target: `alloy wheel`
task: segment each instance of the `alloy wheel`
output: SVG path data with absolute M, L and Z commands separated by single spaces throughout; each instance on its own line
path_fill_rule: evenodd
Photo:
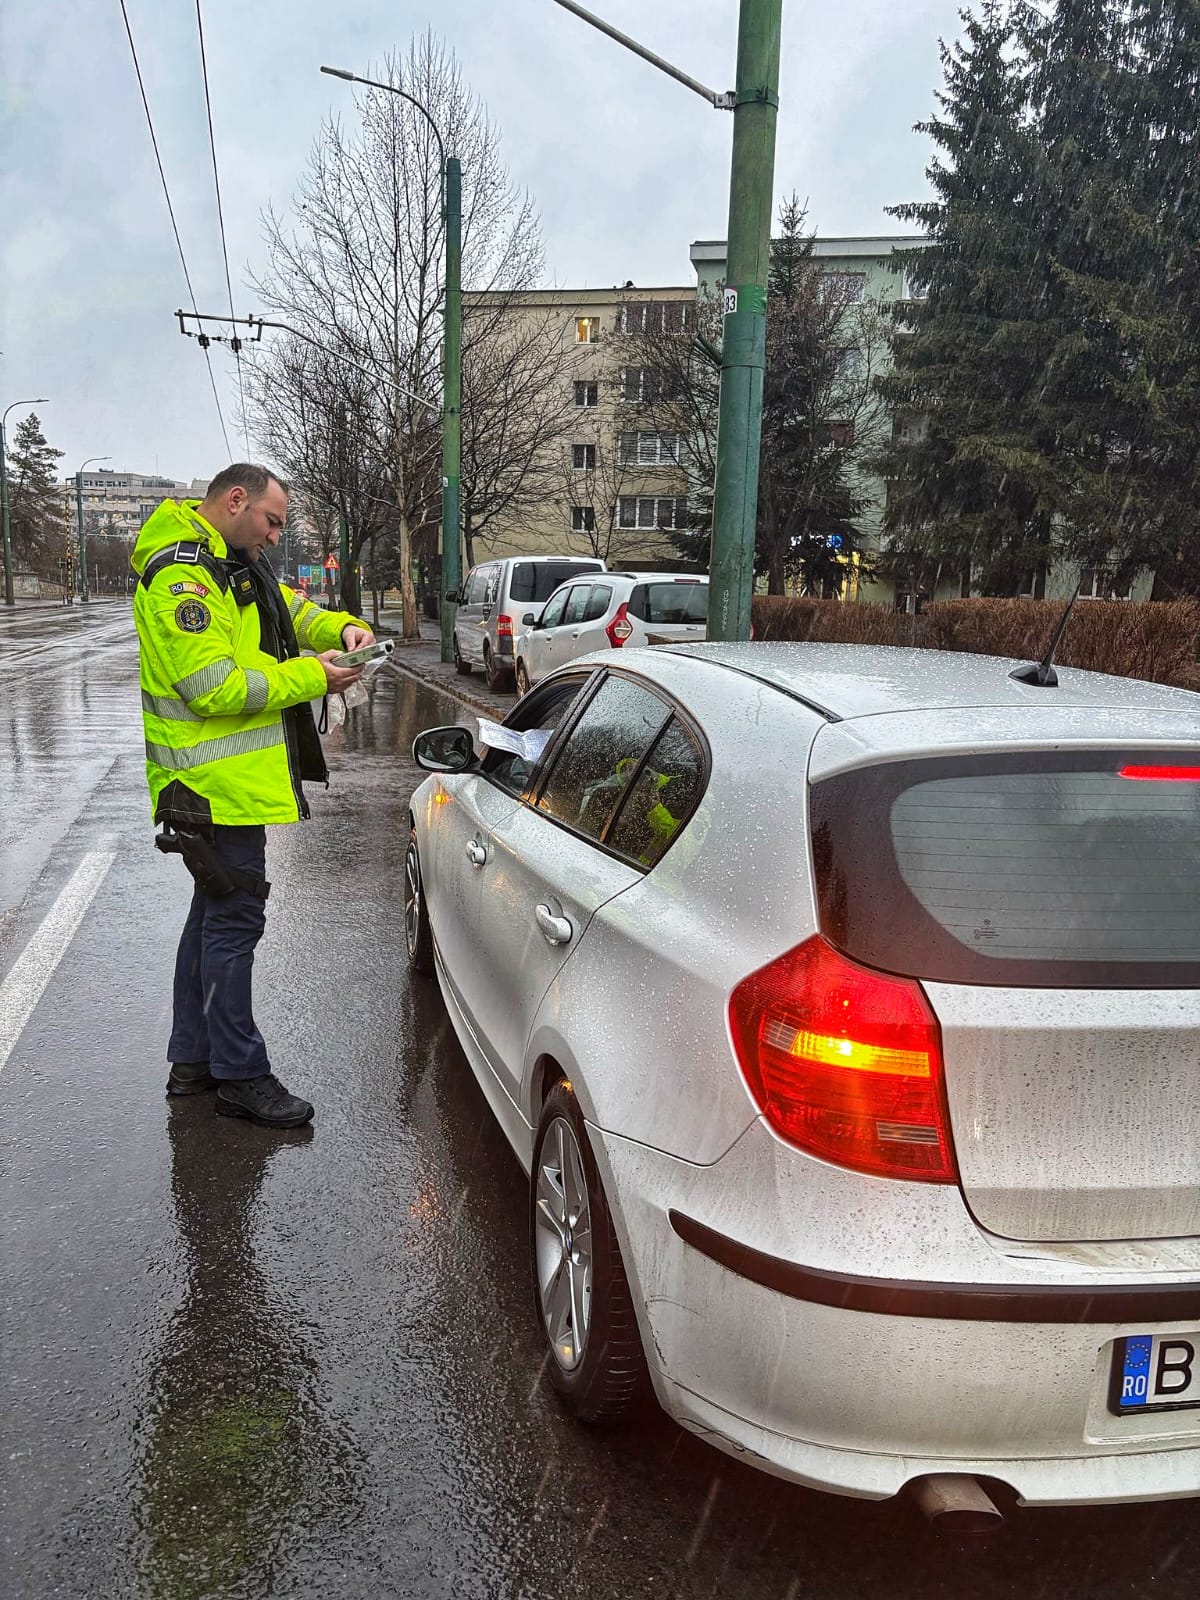
M 410 958 L 415 957 L 422 913 L 422 903 L 419 867 L 416 843 L 410 840 L 405 860 L 404 889 L 404 919 L 407 948 Z
M 538 1300 L 547 1336 L 557 1362 L 564 1371 L 573 1371 L 583 1359 L 590 1324 L 593 1268 L 591 1213 L 582 1154 L 574 1130 L 565 1118 L 555 1117 L 542 1144 L 536 1179 L 535 1250 Z

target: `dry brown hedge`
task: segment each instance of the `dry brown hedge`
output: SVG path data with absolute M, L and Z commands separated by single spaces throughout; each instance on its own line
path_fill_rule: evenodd
M 755 639 L 915 646 L 1034 660 L 1042 656 L 1066 602 L 1019 599 L 964 599 L 930 603 L 918 618 L 898 613 L 884 606 L 776 596 L 754 596 L 752 610 Z M 1061 664 L 1200 690 L 1200 600 L 1168 602 L 1078 602 L 1055 656 Z

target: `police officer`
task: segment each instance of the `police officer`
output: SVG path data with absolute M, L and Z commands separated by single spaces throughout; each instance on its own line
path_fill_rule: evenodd
M 168 1095 L 216 1090 L 216 1112 L 275 1128 L 296 1127 L 312 1119 L 313 1106 L 286 1091 L 275 1075 L 252 1013 L 252 956 L 265 926 L 265 824 L 291 823 L 309 816 L 302 780 L 328 781 L 309 701 L 348 688 L 362 672 L 333 664 L 336 654 L 373 641 L 368 624 L 346 613 L 329 613 L 278 583 L 262 551 L 279 542 L 287 511 L 287 486 L 264 467 L 239 462 L 216 475 L 203 501 L 163 501 L 141 530 L 131 561 L 139 577 L 135 600 L 148 779 L 160 849 L 180 851 L 196 884 L 176 958 Z

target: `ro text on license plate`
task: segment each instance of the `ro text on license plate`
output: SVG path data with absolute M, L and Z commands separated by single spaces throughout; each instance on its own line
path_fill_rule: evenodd
M 1118 1415 L 1193 1407 L 1200 1408 L 1200 1329 L 1182 1334 L 1158 1334 L 1127 1337 L 1115 1342 L 1109 1397 L 1109 1410 Z

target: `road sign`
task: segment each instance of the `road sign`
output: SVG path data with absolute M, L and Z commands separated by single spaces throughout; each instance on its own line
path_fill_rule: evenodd
M 339 563 L 336 557 L 331 552 L 324 563 L 325 570 L 334 571 L 339 569 Z

